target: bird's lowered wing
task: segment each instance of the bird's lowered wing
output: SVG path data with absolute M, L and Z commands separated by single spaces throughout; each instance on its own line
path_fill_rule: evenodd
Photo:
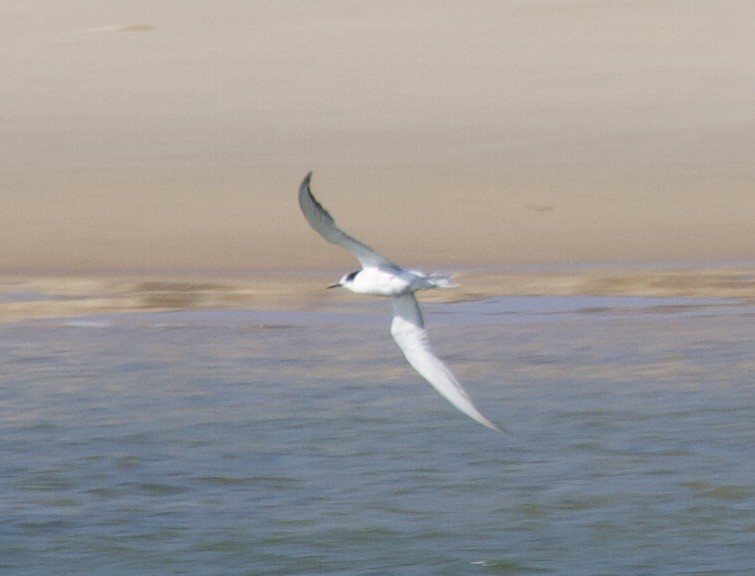
M 316 199 L 313 195 L 309 186 L 312 173 L 310 172 L 301 183 L 298 196 L 300 207 L 310 226 L 316 231 L 328 242 L 346 249 L 353 253 L 363 267 L 396 268 L 395 265 L 366 245 L 357 240 L 339 228 L 330 214 Z
M 391 298 L 394 314 L 391 329 L 392 336 L 404 354 L 408 363 L 444 397 L 459 410 L 481 424 L 495 430 L 500 429 L 484 417 L 475 407 L 464 389 L 444 363 L 435 355 L 430 346 L 421 311 L 412 293 Z

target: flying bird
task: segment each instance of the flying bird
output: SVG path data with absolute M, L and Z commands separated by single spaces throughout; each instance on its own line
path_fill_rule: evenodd
M 501 430 L 481 414 L 474 405 L 466 392 L 450 370 L 435 354 L 430 345 L 422 313 L 414 294 L 418 290 L 455 287 L 450 277 L 436 274 L 426 275 L 420 272 L 404 270 L 339 228 L 330 214 L 314 197 L 310 188 L 311 171 L 301 183 L 298 195 L 300 207 L 310 226 L 328 242 L 346 249 L 353 253 L 361 264 L 361 269 L 343 276 L 339 281 L 327 288 L 343 287 L 353 293 L 389 297 L 393 307 L 391 334 L 410 365 L 445 398 L 460 411 L 486 427 L 496 430 Z

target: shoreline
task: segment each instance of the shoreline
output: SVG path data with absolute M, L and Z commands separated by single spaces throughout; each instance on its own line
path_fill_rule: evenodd
M 328 270 L 270 271 L 263 273 L 206 273 L 156 274 L 136 272 L 74 274 L 24 273 L 0 273 L 0 324 L 16 323 L 29 320 L 143 312 L 262 309 L 267 310 L 313 310 L 325 308 L 332 302 L 359 301 L 364 299 L 343 291 L 329 291 L 324 289 L 339 273 Z M 427 302 L 458 302 L 498 297 L 535 295 L 552 296 L 617 296 L 682 297 L 708 299 L 731 299 L 755 302 L 755 267 L 748 264 L 715 267 L 678 267 L 670 265 L 664 268 L 652 264 L 617 267 L 539 267 L 535 272 L 522 267 L 519 271 L 468 270 L 457 275 L 460 287 L 445 291 L 422 292 L 421 299 Z

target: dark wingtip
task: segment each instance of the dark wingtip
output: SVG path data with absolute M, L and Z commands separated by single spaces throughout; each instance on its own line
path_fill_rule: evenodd
M 298 197 L 301 208 L 306 213 L 305 206 L 304 208 L 305 203 L 313 199 L 310 188 L 309 184 L 312 176 L 312 171 L 310 171 L 305 177 L 300 185 L 299 190 Z

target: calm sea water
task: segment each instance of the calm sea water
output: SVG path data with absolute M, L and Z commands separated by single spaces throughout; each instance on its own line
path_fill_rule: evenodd
M 389 311 L 385 302 L 346 305 L 317 312 L 174 313 L 34 322 L 0 327 L 0 573 L 18 575 L 291 575 L 451 575 L 526 574 L 603 575 L 753 575 L 755 561 L 755 308 L 737 303 L 613 298 L 515 298 L 425 307 L 434 346 L 463 381 L 482 412 L 511 431 L 507 435 L 489 431 L 454 410 L 406 366 L 388 334 Z

